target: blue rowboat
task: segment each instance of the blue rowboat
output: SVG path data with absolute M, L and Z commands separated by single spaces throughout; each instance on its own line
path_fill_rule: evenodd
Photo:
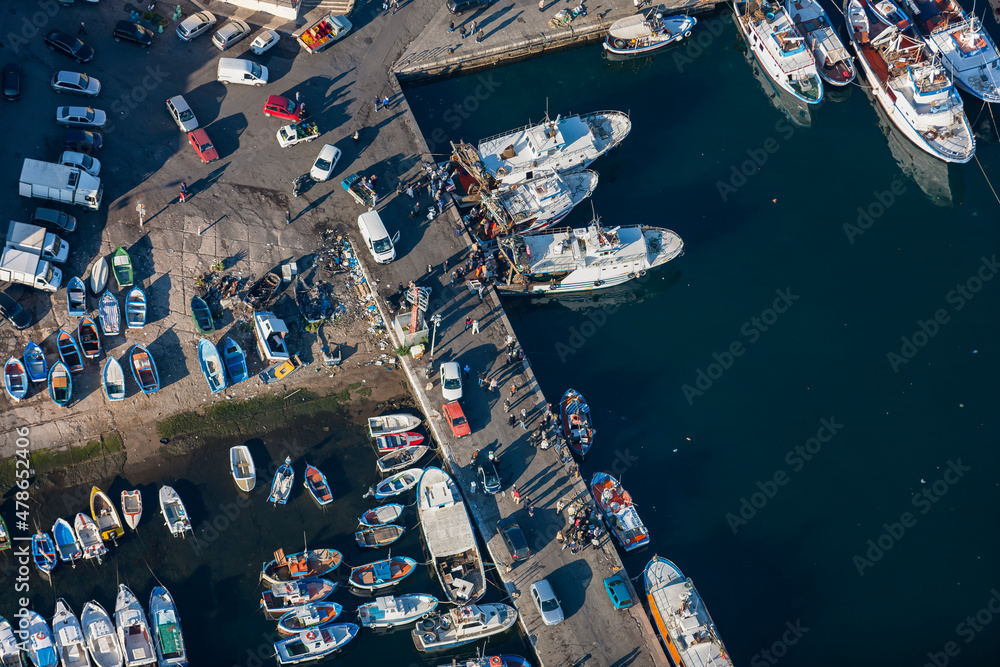
M 201 297 L 195 296 L 191 299 L 191 306 L 193 319 L 198 333 L 204 335 L 212 333 L 215 329 L 214 320 L 208 305 Z
M 126 391 L 125 388 L 125 377 L 123 369 L 120 363 L 113 357 L 109 356 L 104 366 L 102 377 L 102 384 L 105 394 L 109 401 L 119 401 L 124 399 Z
M 140 344 L 135 344 L 131 349 L 129 355 L 129 361 L 135 379 L 141 390 L 146 394 L 150 394 L 159 390 L 160 386 L 157 370 L 152 356 L 146 348 Z
M 118 335 L 121 331 L 121 318 L 119 304 L 117 298 L 107 289 L 100 298 L 98 311 L 101 328 L 105 335 Z
M 20 401 L 26 395 L 28 386 L 27 372 L 23 363 L 15 357 L 9 358 L 4 367 L 4 387 L 8 395 L 16 402 Z
M 144 327 L 146 321 L 147 307 L 147 301 L 146 296 L 142 289 L 135 285 L 128 293 L 125 300 L 125 311 L 126 323 L 129 328 L 135 329 Z
M 285 461 L 276 471 L 272 483 L 271 491 L 268 501 L 277 504 L 285 504 L 289 498 L 294 480 L 294 472 L 291 465 L 291 461 L 290 457 L 286 457 Z
M 82 558 L 83 552 L 82 547 L 72 527 L 65 519 L 58 518 L 53 527 L 53 533 L 56 549 L 60 558 L 64 562 L 70 562 L 75 568 L 75 560 Z
M 222 353 L 225 366 L 233 383 L 239 383 L 248 378 L 248 371 L 246 361 L 246 355 L 242 349 L 231 337 L 227 337 L 224 342 Z
M 226 387 L 226 380 L 225 371 L 221 357 L 215 345 L 209 340 L 202 338 L 199 343 L 198 348 L 198 357 L 202 372 L 205 377 L 211 392 L 216 393 L 220 392 Z
M 67 284 L 67 303 L 68 315 L 71 317 L 80 317 L 84 315 L 86 310 L 86 287 L 81 278 L 75 276 L 70 278 Z
M 58 361 L 50 368 L 48 376 L 48 387 L 50 398 L 59 406 L 64 407 L 69 403 L 72 395 L 72 379 L 68 368 L 63 361 Z
M 361 590 L 372 591 L 396 585 L 415 571 L 417 563 L 413 558 L 397 556 L 352 568 L 349 578 L 350 584 L 354 587 Z
M 307 464 L 304 485 L 319 505 L 324 506 L 330 504 L 333 500 L 333 496 L 326 477 L 319 469 L 314 466 Z
M 57 330 L 57 347 L 60 357 L 70 372 L 75 373 L 83 370 L 82 359 L 79 346 L 74 338 L 68 333 L 61 329 Z
M 27 623 L 27 640 L 24 647 L 28 653 L 35 667 L 56 667 L 58 660 L 55 644 L 51 630 L 42 616 L 33 611 L 26 611 L 24 619 Z
M 95 359 L 100 355 L 101 349 L 100 338 L 97 326 L 93 319 L 89 317 L 83 317 L 80 322 L 78 328 L 79 343 L 82 348 L 83 354 L 87 359 Z
M 47 380 L 48 368 L 47 363 L 42 349 L 30 339 L 25 348 L 23 359 L 28 377 L 33 382 L 43 382 Z
M 51 537 L 47 533 L 39 532 L 32 537 L 32 554 L 35 565 L 42 572 L 48 574 L 53 570 L 57 563 L 55 547 Z

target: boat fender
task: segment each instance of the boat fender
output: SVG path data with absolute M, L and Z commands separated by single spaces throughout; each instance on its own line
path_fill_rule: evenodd
M 631 279 L 635 279 L 637 275 L 635 272 L 632 272 L 628 274 L 628 278 Z
M 311 641 L 315 640 L 318 636 L 317 632 L 313 631 L 309 631 L 305 636 L 307 640 Z
M 938 138 L 938 133 L 933 129 L 929 129 L 923 133 L 923 137 L 928 140 L 933 140 Z
M 504 167 L 501 167 L 497 168 L 496 172 L 498 176 L 502 177 L 507 175 L 507 171 Z
M 423 640 L 425 644 L 430 644 L 435 642 L 437 638 L 435 634 L 427 632 L 423 634 Z
M 683 36 L 684 38 L 688 38 L 691 36 L 691 32 L 689 29 L 687 32 L 686 30 Z
M 594 286 L 597 287 L 599 287 L 603 285 L 604 283 L 604 281 L 600 280 L 598 280 L 594 282 Z
M 613 43 L 615 47 L 616 48 L 620 49 L 624 49 L 627 45 L 625 41 L 621 39 L 615 39 Z
M 641 277 L 646 275 L 646 270 L 642 270 L 639 272 L 639 276 Z

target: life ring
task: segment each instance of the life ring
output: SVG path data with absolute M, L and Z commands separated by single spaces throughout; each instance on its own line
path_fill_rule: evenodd
M 433 633 L 428 633 L 424 633 L 422 637 L 425 644 L 430 644 L 436 642 L 437 636 Z
M 308 631 L 305 636 L 307 640 L 312 641 L 318 638 L 318 633 L 314 631 Z
M 502 177 L 507 175 L 507 171 L 505 167 L 501 167 L 497 168 L 496 172 L 498 176 Z
M 938 133 L 933 129 L 928 129 L 927 131 L 923 132 L 922 136 L 928 140 L 933 140 L 938 138 Z

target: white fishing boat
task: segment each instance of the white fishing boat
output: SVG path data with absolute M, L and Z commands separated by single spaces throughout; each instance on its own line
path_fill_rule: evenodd
M 353 639 L 358 634 L 359 626 L 349 623 L 334 623 L 323 627 L 298 633 L 294 636 L 274 643 L 277 663 L 281 665 L 291 665 L 323 658 L 339 650 Z
M 231 471 L 235 482 L 239 489 L 245 492 L 251 492 L 255 486 L 256 480 L 256 472 L 253 460 L 248 447 L 240 445 L 232 447 L 230 451 Z
M 369 527 L 375 527 L 390 524 L 402 515 L 404 510 L 403 506 L 396 504 L 388 504 L 379 506 L 367 511 L 363 516 L 359 518 L 359 524 Z
M 180 536 L 185 537 L 187 533 L 192 531 L 190 520 L 182 501 L 174 489 L 169 486 L 162 486 L 159 492 L 159 501 L 162 515 L 169 530 L 174 537 Z
M 457 485 L 449 475 L 439 468 L 431 467 L 425 470 L 419 481 L 417 510 L 422 533 L 437 577 L 447 596 L 447 600 L 456 604 L 466 604 L 477 601 L 486 593 L 486 581 L 483 563 L 469 517 Z
M 121 495 L 121 504 L 125 523 L 134 531 L 136 530 L 142 514 L 142 503 L 140 490 L 136 489 L 131 491 L 123 491 Z
M 584 168 L 622 142 L 631 131 L 631 122 L 627 114 L 619 111 L 601 111 L 581 115 L 559 116 L 555 119 L 509 131 L 481 140 L 477 148 L 484 168 L 497 181 L 507 184 L 514 184 L 548 172 L 563 172 Z
M 750 67 L 753 75 L 765 95 L 774 107 L 788 117 L 792 122 L 801 127 L 812 127 L 812 105 L 793 95 L 775 84 L 763 67 L 759 63 L 752 50 L 746 48 L 743 52 L 744 59 Z
M 152 591 L 149 604 L 149 610 L 154 642 L 159 662 L 159 667 L 185 667 L 188 662 L 178 611 L 171 595 L 164 586 L 156 586 Z
M 708 665 L 716 667 L 733 667 L 733 663 L 701 598 L 690 579 L 685 577 L 673 563 L 655 555 L 643 572 L 647 597 L 656 627 L 667 648 L 673 663 L 682 667 Z
M 24 647 L 35 667 L 56 667 L 58 663 L 58 658 L 52 633 L 48 625 L 42 616 L 34 611 L 26 610 L 23 615 L 21 623 L 26 623 L 27 640 L 25 642 Z
M 642 522 L 635 507 L 631 496 L 614 477 L 605 473 L 596 473 L 592 479 L 590 488 L 596 503 L 604 515 L 606 524 L 611 532 L 621 544 L 626 552 L 637 549 L 648 544 L 650 540 L 649 532 Z
M 645 55 L 688 37 L 698 20 L 693 17 L 679 16 L 663 17 L 658 8 L 652 8 L 645 13 L 619 19 L 610 26 L 608 35 L 603 44 L 604 49 L 609 53 L 618 56 L 632 56 Z
M 107 549 L 102 539 L 97 525 L 92 518 L 82 513 L 78 513 L 75 518 L 74 523 L 74 528 L 77 536 L 83 549 L 83 557 L 86 559 L 95 559 L 100 564 L 103 555 L 107 554 Z
M 407 492 L 416 486 L 423 472 L 422 468 L 411 468 L 394 474 L 378 483 L 373 489 L 374 497 L 378 500 L 380 500 Z
M 360 605 L 357 611 L 361 625 L 365 627 L 379 628 L 396 627 L 409 624 L 434 611 L 440 602 L 434 596 L 423 594 L 411 594 L 396 596 L 378 596 L 375 601 Z
M 376 463 L 378 470 L 382 473 L 386 473 L 393 472 L 411 465 L 417 462 L 430 451 L 430 448 L 424 445 L 412 445 L 394 450 L 378 459 Z
M 995 43 L 979 19 L 974 15 L 969 16 L 955 0 L 912 0 L 910 7 L 915 11 L 915 23 L 930 49 L 939 56 L 957 85 L 976 97 L 990 103 L 1000 103 L 1000 58 Z
M 337 587 L 338 583 L 324 579 L 306 579 L 272 584 L 270 588 L 262 592 L 260 604 L 265 613 L 272 616 L 280 616 L 299 607 L 309 604 L 323 601 L 331 595 Z
M 10 623 L 2 617 L 0 617 L 0 666 L 5 667 L 25 667 L 25 662 L 22 656 L 22 651 L 16 635 Z
M 510 605 L 493 603 L 491 604 L 467 605 L 444 611 L 437 611 L 419 622 L 411 634 L 415 647 L 422 652 L 434 652 L 453 648 L 478 641 L 482 639 L 505 631 L 513 626 L 517 619 L 517 611 Z
M 481 200 L 488 217 L 485 233 L 486 239 L 509 234 L 536 231 L 550 227 L 566 218 L 574 207 L 592 194 L 598 183 L 598 174 L 591 170 L 584 169 L 562 174 L 555 173 L 541 174 L 532 179 L 502 186 L 492 191 L 482 193 Z
M 596 220 L 585 228 L 563 228 L 522 235 L 509 236 L 499 240 L 499 248 L 513 269 L 505 274 L 506 281 L 497 283 L 498 292 L 514 294 L 536 293 L 553 294 L 599 290 L 622 284 L 645 275 L 647 271 L 665 264 L 683 253 L 683 241 L 676 233 L 668 229 L 643 226 L 605 228 Z
M 971 160 L 975 151 L 975 141 L 960 98 L 945 69 L 933 55 L 928 54 L 926 45 L 918 36 L 907 34 L 881 20 L 874 21 L 867 0 L 845 0 L 848 33 L 868 82 L 889 118 L 909 140 L 928 153 L 947 162 L 965 163 Z
M 286 457 L 282 465 L 276 471 L 272 483 L 271 490 L 268 501 L 276 505 L 279 504 L 286 504 L 291 492 L 294 481 L 294 471 L 292 467 L 290 457 Z
M 832 26 L 828 16 L 818 0 L 785 0 L 787 13 L 804 37 L 807 46 L 811 51 L 815 61 L 817 72 L 824 81 L 835 86 L 844 86 L 855 80 L 856 72 L 852 57 L 844 45 L 837 32 Z
M 331 623 L 339 617 L 343 610 L 342 606 L 337 603 L 318 602 L 299 606 L 281 616 L 278 622 L 278 632 L 283 635 L 290 636 Z
M 141 605 L 135 596 L 124 584 L 120 584 L 116 601 L 115 620 L 118 640 L 124 654 L 124 667 L 138 667 L 157 664 L 157 658 L 153 648 L 152 641 L 146 616 Z
M 64 599 L 60 598 L 56 600 L 55 613 L 52 622 L 52 627 L 62 667 L 89 667 L 91 663 L 83 633 L 80 623 Z
M 733 3 L 736 22 L 755 57 L 775 84 L 796 97 L 810 104 L 816 104 L 822 100 L 823 88 L 812 52 L 807 47 L 804 39 L 781 4 L 767 0 L 742 0 Z
M 89 650 L 95 664 L 99 667 L 123 667 L 124 658 L 115 631 L 111 618 L 100 604 L 94 601 L 89 601 L 84 605 L 81 617 L 81 621 Z
M 421 420 L 413 415 L 406 413 L 398 413 L 368 418 L 369 433 L 373 437 L 396 434 L 404 432 L 414 428 L 420 425 Z

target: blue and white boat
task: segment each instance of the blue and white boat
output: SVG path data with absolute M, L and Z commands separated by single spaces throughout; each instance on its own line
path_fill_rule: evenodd
M 414 559 L 403 556 L 391 556 L 391 557 L 352 568 L 349 578 L 350 585 L 362 591 L 373 591 L 397 585 L 415 571 L 417 563 Z
M 913 25 L 908 16 L 891 0 L 865 0 L 865 1 L 876 20 L 886 27 L 893 27 L 897 29 L 902 33 L 912 33 Z
M 109 356 L 104 366 L 102 376 L 102 384 L 105 394 L 109 401 L 120 401 L 124 399 L 126 394 L 125 383 L 125 375 L 121 364 L 113 357 Z
M 222 391 L 226 386 L 226 380 L 225 371 L 221 357 L 215 345 L 207 339 L 203 338 L 199 341 L 198 350 L 198 356 L 199 362 L 202 372 L 205 377 L 211 392 L 214 394 Z
M 70 278 L 67 284 L 67 312 L 70 317 L 80 317 L 84 315 L 86 311 L 86 287 L 83 280 L 75 276 Z
M 318 602 L 303 605 L 283 614 L 278 621 L 278 632 L 286 636 L 295 635 L 300 632 L 318 628 L 334 621 L 343 611 L 341 604 L 328 602 Z
M 25 662 L 22 656 L 22 649 L 17 636 L 9 622 L 4 618 L 0 616 L 0 664 L 4 667 L 25 667 Z
M 67 602 L 60 597 L 56 602 L 55 611 L 52 621 L 52 628 L 61 662 L 62 667 L 90 667 L 90 658 L 88 654 L 87 647 L 81 624 Z
M 57 342 L 57 347 L 60 357 L 71 373 L 79 372 L 83 370 L 82 358 L 79 346 L 71 334 L 61 329 L 56 332 Z
M 852 82 L 857 75 L 853 60 L 837 32 L 833 27 L 827 14 L 818 0 L 785 0 L 787 11 L 796 27 L 801 31 L 814 57 L 818 74 L 826 83 L 836 86 L 844 86 Z
M 290 457 L 286 457 L 285 461 L 276 471 L 273 479 L 272 486 L 268 501 L 275 504 L 286 504 L 291 492 L 294 481 L 294 471 L 292 467 Z
M 42 382 L 46 381 L 48 373 L 48 365 L 44 353 L 39 345 L 30 340 L 25 348 L 23 359 L 28 377 L 33 382 Z
M 71 525 L 64 519 L 60 518 L 55 521 L 53 528 L 53 533 L 56 549 L 60 558 L 64 562 L 69 562 L 75 568 L 75 561 L 83 557 L 83 549 Z
M 314 630 L 301 632 L 294 636 L 274 643 L 277 665 L 292 665 L 315 660 L 331 655 L 341 649 L 355 637 L 360 629 L 358 625 L 349 623 L 334 623 Z
M 156 586 L 152 591 L 149 604 L 149 609 L 153 638 L 158 658 L 160 667 L 185 667 L 188 663 L 187 655 L 177 608 L 169 591 L 164 586 Z
M 133 329 L 138 329 L 144 327 L 146 321 L 147 309 L 147 301 L 146 296 L 143 290 L 135 285 L 128 293 L 125 300 L 125 315 L 127 327 Z
M 119 303 L 116 297 L 107 289 L 102 295 L 99 301 L 98 311 L 102 332 L 106 335 L 118 335 L 121 331 L 121 317 Z
M 48 380 L 48 389 L 50 397 L 55 403 L 61 407 L 65 407 L 70 402 L 72 395 L 72 378 L 68 368 L 63 361 L 58 361 L 49 369 Z
M 365 627 L 382 628 L 402 626 L 415 621 L 423 616 L 432 612 L 438 607 L 439 600 L 432 595 L 422 594 L 410 594 L 397 596 L 381 596 L 372 602 L 360 605 L 357 611 L 361 625 Z
M 55 667 L 58 663 L 58 658 L 51 630 L 42 616 L 35 611 L 26 611 L 24 617 L 27 622 L 28 639 L 25 643 L 25 647 L 35 667 Z
M 54 544 L 51 538 L 47 533 L 40 532 L 33 535 L 31 543 L 32 557 L 37 568 L 46 575 L 54 569 L 57 563 L 57 558 Z
M 223 347 L 222 356 L 231 381 L 235 384 L 243 381 L 248 378 L 248 371 L 245 353 L 232 337 L 226 337 Z
M 158 373 L 152 356 L 146 348 L 140 344 L 135 344 L 132 348 L 129 354 L 129 360 L 133 375 L 141 390 L 146 394 L 151 394 L 157 391 L 160 387 Z
M 697 24 L 697 18 L 686 16 L 675 16 L 664 18 L 656 7 L 644 13 L 620 19 L 612 24 L 603 46 L 606 51 L 617 56 L 634 56 L 645 55 L 691 36 L 691 29 Z
M 28 387 L 28 378 L 25 365 L 15 357 L 10 357 L 4 366 L 4 387 L 9 397 L 17 403 L 26 396 Z
M 967 14 L 956 0 L 913 0 L 910 5 L 915 11 L 915 23 L 930 50 L 940 56 L 944 65 L 958 86 L 978 98 L 991 103 L 1000 103 L 1000 56 L 995 43 L 978 18 Z
M 145 665 L 157 665 L 157 659 L 153 647 L 146 616 L 140 603 L 130 589 L 123 584 L 119 584 L 114 617 L 119 644 L 123 650 L 125 667 L 139 667 Z

